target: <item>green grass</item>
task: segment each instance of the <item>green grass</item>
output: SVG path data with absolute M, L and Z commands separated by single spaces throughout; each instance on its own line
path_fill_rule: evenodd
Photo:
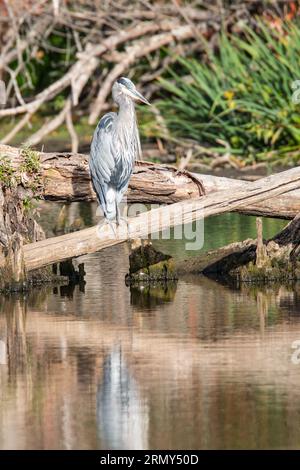
M 0 155 L 0 184 L 4 187 L 11 187 L 16 185 L 15 173 L 11 163 L 10 158 L 4 155 Z
M 11 158 L 4 155 L 0 155 L 0 185 L 4 188 L 15 188 L 21 183 L 28 193 L 22 197 L 23 208 L 27 211 L 34 209 L 33 201 L 41 198 L 41 194 L 42 182 L 40 174 L 40 158 L 39 153 L 28 146 L 24 146 L 21 148 L 23 160 L 18 169 L 15 169 L 12 164 Z M 24 173 L 28 176 L 24 180 Z
M 39 173 L 40 169 L 40 159 L 39 152 L 36 151 L 32 149 L 28 146 L 24 145 L 22 148 L 22 156 L 24 161 L 20 169 L 20 170 L 29 174 Z

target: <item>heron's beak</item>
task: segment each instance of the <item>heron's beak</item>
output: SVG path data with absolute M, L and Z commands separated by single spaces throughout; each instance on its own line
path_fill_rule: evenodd
M 132 97 L 135 99 L 137 99 L 145 104 L 149 105 L 150 106 L 151 106 L 150 102 L 140 93 L 135 89 L 136 90 L 132 91 Z

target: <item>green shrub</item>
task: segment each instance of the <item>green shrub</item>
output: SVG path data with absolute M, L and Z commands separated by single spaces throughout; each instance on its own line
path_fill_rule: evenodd
M 293 93 L 292 83 L 300 77 L 300 31 L 298 22 L 284 24 L 281 33 L 261 23 L 259 33 L 246 28 L 242 37 L 232 34 L 220 33 L 218 52 L 211 52 L 208 47 L 206 61 L 193 58 L 185 59 L 179 58 L 174 67 L 168 71 L 168 75 L 160 79 L 161 84 L 166 93 L 164 100 L 159 101 L 157 105 L 165 121 L 171 136 L 182 139 L 194 139 L 210 151 L 221 153 L 230 151 L 232 155 L 242 156 L 247 163 L 253 161 L 274 161 L 284 163 L 293 163 L 299 159 L 300 137 L 300 125 L 299 104 L 295 104 L 292 99 Z

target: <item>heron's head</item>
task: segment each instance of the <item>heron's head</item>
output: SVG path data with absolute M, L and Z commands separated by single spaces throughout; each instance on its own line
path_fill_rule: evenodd
M 138 91 L 135 86 L 131 80 L 125 77 L 120 77 L 114 84 L 112 90 L 114 101 L 119 104 L 125 98 L 129 98 L 136 101 L 140 101 L 145 104 L 150 105 L 147 99 L 140 93 Z

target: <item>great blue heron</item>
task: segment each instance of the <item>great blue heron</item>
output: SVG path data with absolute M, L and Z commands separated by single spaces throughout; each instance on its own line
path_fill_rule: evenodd
M 138 100 L 146 104 L 151 104 L 137 90 L 132 81 L 124 77 L 120 77 L 114 84 L 112 88 L 112 94 L 114 102 L 119 106 L 119 113 L 110 112 L 104 115 L 100 120 L 96 128 L 92 139 L 89 163 L 92 183 L 107 222 L 111 225 L 113 220 L 119 226 L 120 218 L 120 214 L 119 205 L 125 192 L 128 188 L 129 180 L 133 171 L 135 159 L 141 155 L 141 149 L 139 135 L 136 118 L 134 100 Z

